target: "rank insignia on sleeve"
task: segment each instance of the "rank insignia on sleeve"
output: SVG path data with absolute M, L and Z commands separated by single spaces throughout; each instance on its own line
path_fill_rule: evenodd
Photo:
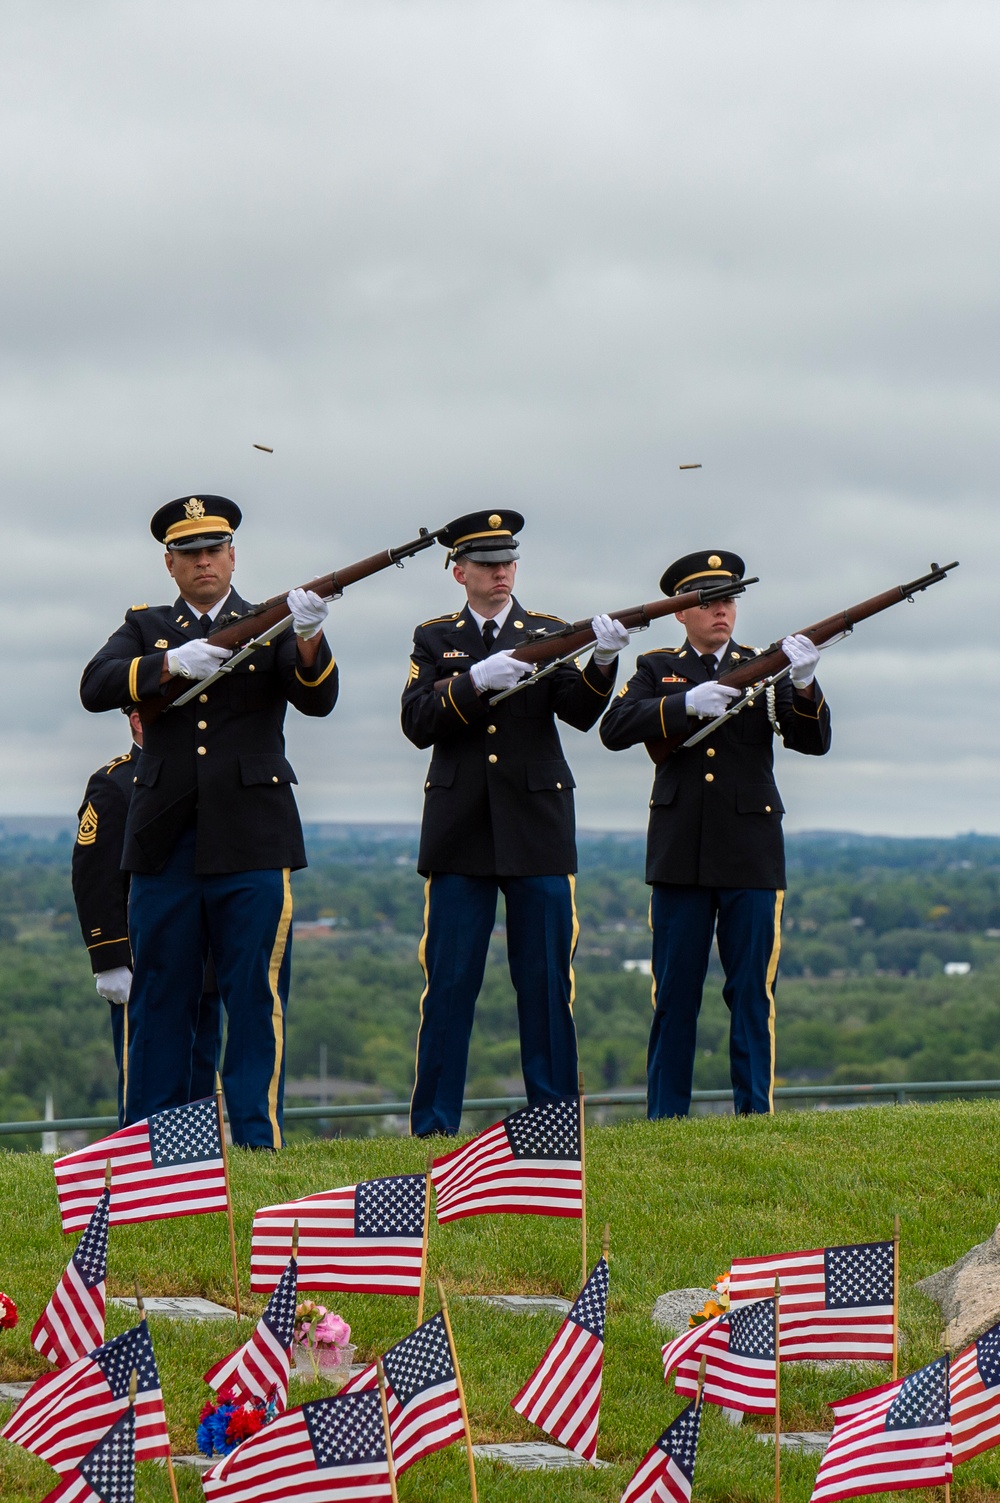
M 98 826 L 98 815 L 91 802 L 87 803 L 80 820 L 77 841 L 81 846 L 87 846 L 95 844 Z
M 420 673 L 420 668 L 412 658 L 409 664 L 409 670 L 407 682 L 407 687 L 419 677 Z
M 618 692 L 617 698 L 623 698 L 627 695 L 628 691 L 628 683 Z
M 154 644 L 155 649 L 167 649 L 169 644 L 166 639 L 160 638 Z
M 457 650 L 450 650 L 444 652 L 441 656 L 445 659 L 467 658 L 469 654 L 465 652 Z

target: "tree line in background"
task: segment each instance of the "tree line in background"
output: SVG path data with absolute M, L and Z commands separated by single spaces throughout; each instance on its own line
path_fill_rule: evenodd
M 778 1072 L 786 1081 L 847 1081 L 1000 1078 L 1000 839 L 970 836 L 948 841 L 873 840 L 851 835 L 789 836 L 789 886 L 778 993 Z M 422 978 L 416 956 L 423 911 L 423 884 L 414 869 L 415 835 L 344 827 L 311 833 L 310 868 L 294 877 L 297 925 L 287 1043 L 288 1079 L 316 1078 L 324 1061 L 333 1099 L 345 1088 L 398 1099 L 409 1094 Z M 115 1085 L 105 1004 L 96 995 L 75 918 L 69 883 L 69 841 L 0 841 L 0 1120 L 38 1117 L 50 1091 L 59 1116 L 112 1112 Z M 577 890 L 581 935 L 576 965 L 576 1015 L 584 1072 L 592 1089 L 642 1085 L 651 1004 L 649 979 L 635 963 L 648 959 L 648 890 L 642 880 L 642 840 L 632 836 L 584 836 Z M 470 1060 L 469 1095 L 490 1095 L 519 1089 L 517 1029 L 502 940 L 498 933 L 481 998 Z M 727 1021 L 717 960 L 710 971 L 700 1027 L 696 1086 L 728 1086 Z M 945 965 L 969 967 L 965 974 L 945 975 Z

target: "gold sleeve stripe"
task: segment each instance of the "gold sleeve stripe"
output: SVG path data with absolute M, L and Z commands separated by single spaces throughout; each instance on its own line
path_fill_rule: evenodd
M 304 686 L 312 688 L 319 686 L 330 674 L 336 666 L 336 660 L 332 658 L 330 662 L 318 678 L 311 680 L 303 678 L 297 667 L 295 671 L 296 677 Z
M 128 938 L 127 934 L 120 937 L 106 940 L 102 940 L 96 943 L 87 946 L 88 952 L 106 945 L 123 943 L 127 942 Z
M 454 701 L 452 691 L 452 683 L 449 679 L 448 688 L 448 698 L 451 704 L 451 706 L 464 724 L 469 724 L 465 718 L 461 713 Z
M 80 820 L 77 843 L 82 846 L 89 846 L 95 844 L 98 827 L 98 814 L 89 800 Z
M 131 700 L 138 701 L 139 697 L 137 679 L 139 666 L 142 660 L 139 656 L 132 660 L 129 667 L 128 682 L 129 696 Z
M 794 712 L 805 718 L 815 719 L 818 718 L 825 703 L 825 696 L 821 696 L 820 701 L 815 706 L 813 713 L 799 709 L 797 705 L 793 705 Z
M 664 717 L 664 713 L 665 697 L 660 700 L 659 710 L 660 714 L 662 736 L 666 739 L 667 735 L 665 728 Z

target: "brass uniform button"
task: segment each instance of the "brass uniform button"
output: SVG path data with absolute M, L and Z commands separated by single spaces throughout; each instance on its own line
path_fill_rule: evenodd
M 203 693 L 199 695 L 199 702 L 203 703 L 207 703 L 208 697 L 207 693 Z
M 711 773 L 707 773 L 705 776 L 705 781 L 710 783 L 714 781 L 714 775 Z
M 557 782 L 556 784 L 556 788 L 557 790 L 561 790 L 563 786 L 561 782 Z
M 496 764 L 498 760 L 497 756 L 494 754 L 490 754 L 488 760 L 490 764 Z
M 133 783 L 136 784 L 137 784 L 137 776 L 133 778 Z
M 198 723 L 198 728 L 202 730 L 207 729 L 207 722 L 201 719 Z
M 770 813 L 772 812 L 772 806 L 768 805 L 766 806 L 765 807 L 765 812 Z
M 708 748 L 706 753 L 708 757 L 713 757 L 716 755 L 715 748 Z
M 519 630 L 523 629 L 524 625 L 523 621 L 519 620 L 515 620 L 513 623 L 514 628 Z
M 255 671 L 255 664 L 252 663 L 248 665 L 248 671 L 253 672 Z
M 276 776 L 272 776 L 272 783 L 276 784 L 279 782 L 279 778 Z
M 198 746 L 197 751 L 198 755 L 205 756 L 207 749 L 203 746 Z
M 491 724 L 487 726 L 487 730 L 488 734 L 495 734 L 497 729 L 495 725 Z

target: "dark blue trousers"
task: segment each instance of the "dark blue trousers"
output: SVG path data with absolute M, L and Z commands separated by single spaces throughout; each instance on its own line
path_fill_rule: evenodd
M 454 1134 L 459 1130 L 475 1006 L 482 984 L 500 890 L 505 895 L 508 966 L 517 997 L 521 1065 L 530 1106 L 578 1094 L 578 1065 L 576 1032 L 572 1012 L 574 989 L 572 958 L 578 934 L 574 897 L 575 879 L 569 876 L 483 878 L 433 873 L 425 887 L 425 927 L 419 953 L 426 980 L 417 1045 L 416 1080 L 411 1103 L 410 1124 L 413 1135 Z
M 771 1113 L 775 1058 L 774 991 L 780 947 L 780 919 L 784 893 L 766 889 L 677 886 L 657 883 L 652 886 L 651 912 L 654 1013 L 647 1058 L 647 1111 L 650 1118 L 686 1116 L 690 1108 L 698 1020 L 713 935 L 717 931 L 719 953 L 726 979 L 722 995 L 730 1012 L 730 1069 L 736 1113 Z
M 188 1100 L 200 1100 L 214 1092 L 222 1041 L 222 1003 L 217 989 L 201 993 L 192 1054 Z M 125 1006 L 109 1003 L 114 1056 L 118 1074 L 118 1115 L 120 1127 L 125 1124 L 125 1081 L 128 1044 L 127 1010 Z
M 229 1025 L 222 1075 L 234 1144 L 264 1148 L 281 1148 L 285 1052 L 285 1015 L 290 977 L 292 904 L 288 869 L 268 869 L 199 877 L 194 870 L 194 829 L 181 836 L 162 872 L 154 875 L 133 874 L 129 902 L 129 923 L 135 974 L 128 1006 L 129 1043 L 125 1117 L 129 1123 L 189 1100 L 192 1053 L 197 1026 L 206 954 L 210 946 Z

